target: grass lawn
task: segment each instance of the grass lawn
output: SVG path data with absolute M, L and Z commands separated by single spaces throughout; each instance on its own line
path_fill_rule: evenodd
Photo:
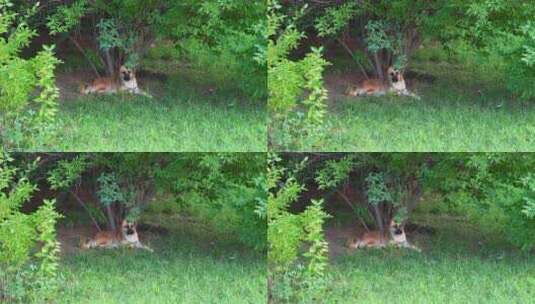
M 438 219 L 430 223 L 425 223 L 436 229 L 435 234 L 418 238 L 414 241 L 424 249 L 422 255 L 416 252 L 391 248 L 385 250 L 365 249 L 338 256 L 332 263 L 329 291 L 324 299 L 326 303 L 500 303 L 533 303 L 535 296 L 535 256 L 508 249 L 510 245 L 490 236 L 485 236 L 463 221 Z
M 303 146 L 300 150 L 343 151 L 376 151 L 391 152 L 438 151 L 442 152 L 455 151 L 532 151 L 535 146 L 535 105 L 515 100 L 511 96 L 505 89 L 502 82 L 498 77 L 492 78 L 472 70 L 473 67 L 459 63 L 420 61 L 414 61 L 409 69 L 435 77 L 434 82 L 416 81 L 408 86 L 421 96 L 421 100 L 393 96 L 364 98 L 343 96 L 343 86 L 338 86 L 338 92 L 333 92 L 332 86 L 326 125 L 326 136 L 320 141 Z M 335 63 L 335 67 L 326 73 L 343 79 L 349 64 Z
M 138 78 L 141 87 L 153 95 L 154 99 L 126 94 L 82 96 L 77 92 L 78 85 L 88 81 L 95 76 L 89 72 L 79 69 L 83 66 L 75 58 L 66 60 L 69 63 L 63 66 L 57 77 L 57 82 L 62 96 L 58 116 L 58 134 L 54 141 L 46 141 L 45 147 L 37 146 L 28 150 L 34 151 L 97 152 L 230 152 L 262 152 L 267 150 L 267 133 L 265 103 L 259 100 L 250 100 L 230 85 L 212 80 L 207 73 L 189 68 L 180 68 L 170 63 L 166 70 L 158 69 L 158 73 L 149 68 L 145 75 L 141 74 Z
M 60 267 L 64 282 L 61 296 L 56 303 L 189 303 L 263 303 L 267 297 L 266 292 L 266 266 L 265 257 L 238 246 L 202 229 L 184 226 L 175 228 L 165 237 L 151 238 L 149 243 L 156 253 L 151 253 L 141 250 L 122 249 L 77 251 L 62 258 Z
M 184 100 L 168 98 L 161 100 L 149 100 L 139 97 L 132 100 L 121 101 L 119 97 L 106 96 L 82 99 L 63 105 L 59 115 L 60 120 L 64 123 L 59 136 L 59 141 L 44 150 L 67 151 L 100 151 L 113 152 L 132 151 L 155 152 L 161 151 L 182 152 L 224 152 L 228 151 L 257 152 L 266 150 L 266 131 L 264 110 L 239 106 L 217 105 L 202 100 L 184 99 Z

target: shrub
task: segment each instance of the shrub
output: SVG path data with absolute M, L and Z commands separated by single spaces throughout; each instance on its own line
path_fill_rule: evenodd
M 28 45 L 37 32 L 28 26 L 26 20 L 36 12 L 37 6 L 34 6 L 25 16 L 10 11 L 11 1 L 2 0 L 0 4 L 0 35 L 8 37 L 0 39 L 0 139 L 2 146 L 18 150 L 31 146 L 43 146 L 55 136 L 55 116 L 57 109 L 58 90 L 55 85 L 54 70 L 59 61 L 54 56 L 54 46 L 44 46 L 42 51 L 32 58 L 26 60 L 20 56 L 21 50 Z
M 327 265 L 327 256 L 328 248 L 327 243 L 324 239 L 323 223 L 329 217 L 322 209 L 323 200 L 312 200 L 310 205 L 302 213 L 296 214 L 289 211 L 291 204 L 297 200 L 301 192 L 305 190 L 304 186 L 298 183 L 294 175 L 304 166 L 306 160 L 299 165 L 297 170 L 289 170 L 281 167 L 279 163 L 280 159 L 275 155 L 271 155 L 268 162 L 268 242 L 269 246 L 268 255 L 268 281 L 269 295 L 275 302 L 286 303 L 303 303 L 318 302 L 326 286 L 325 281 L 325 273 Z
M 157 179 L 160 190 L 169 191 L 175 195 L 183 213 L 187 213 L 205 222 L 220 232 L 234 237 L 243 244 L 259 251 L 264 251 L 266 247 L 266 208 L 265 155 L 260 153 L 256 154 L 222 153 L 220 154 L 189 154 L 177 155 L 170 158 L 168 164 L 157 171 Z
M 533 155 L 513 153 L 514 154 L 492 154 L 444 155 L 428 175 L 437 190 L 441 190 L 445 197 L 445 202 L 460 213 L 468 216 L 473 222 L 477 223 L 486 230 L 502 234 L 513 244 L 525 250 L 530 250 L 535 247 L 535 219 L 533 215 L 533 209 L 535 198 L 535 177 L 532 172 L 535 162 Z
M 17 169 L 10 165 L 11 159 L 6 155 L 0 154 L 0 300 L 28 302 L 44 302 L 53 298 L 57 287 L 57 275 L 59 245 L 55 237 L 55 224 L 60 215 L 54 210 L 54 200 L 44 200 L 42 205 L 35 212 L 28 214 L 20 211 L 22 205 L 30 199 L 36 187 L 28 180 L 27 176 L 31 168 L 23 170 Z
M 307 141 L 318 142 L 323 135 L 327 93 L 323 81 L 323 72 L 328 63 L 322 56 L 322 48 L 314 48 L 301 60 L 290 60 L 290 53 L 298 47 L 300 41 L 304 34 L 297 30 L 295 24 L 298 17 L 290 19 L 280 13 L 277 1 L 268 1 L 268 35 L 269 39 L 267 55 L 268 75 L 268 87 L 269 91 L 268 106 L 270 121 L 269 143 L 273 146 L 284 149 L 300 148 Z

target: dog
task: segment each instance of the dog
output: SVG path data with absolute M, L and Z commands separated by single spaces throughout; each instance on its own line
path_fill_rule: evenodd
M 391 245 L 402 248 L 406 248 L 415 250 L 421 252 L 419 248 L 409 243 L 404 230 L 403 225 L 399 224 L 392 220 L 389 227 L 388 233 L 383 233 L 379 231 L 367 231 L 360 237 L 353 238 L 348 241 L 346 245 L 350 248 L 355 249 L 367 247 L 368 248 L 382 248 Z
M 123 220 L 121 225 L 121 229 L 117 232 L 109 231 L 100 231 L 92 238 L 81 242 L 81 249 L 100 248 L 116 248 L 121 246 L 125 246 L 140 249 L 144 249 L 153 252 L 151 248 L 142 244 L 139 239 L 135 224 L 127 221 Z
M 391 237 L 392 238 L 391 243 L 397 247 L 404 248 L 412 249 L 421 252 L 421 250 L 417 247 L 413 245 L 408 242 L 404 228 L 404 225 L 397 223 L 393 220 L 392 220 L 389 228 Z
M 399 96 L 407 96 L 412 97 L 419 100 L 421 98 L 415 94 L 408 91 L 404 77 L 401 71 L 393 68 L 394 67 L 389 67 L 387 71 L 388 76 L 391 86 L 390 90 Z
M 120 67 L 118 75 L 113 77 L 103 77 L 97 78 L 90 83 L 92 84 L 85 84 L 80 87 L 80 93 L 85 95 L 93 93 L 102 94 L 112 94 L 123 91 L 134 94 L 141 95 L 151 98 L 153 97 L 151 95 L 143 91 L 139 88 L 135 74 L 133 70 L 128 68 L 123 65 Z
M 382 96 L 388 93 L 392 93 L 401 96 L 407 96 L 412 97 L 416 99 L 420 99 L 420 97 L 408 91 L 403 75 L 401 71 L 393 68 L 394 67 L 389 67 L 387 71 L 388 81 L 387 85 L 377 78 L 364 80 L 360 85 L 351 85 L 346 89 L 345 94 L 352 97 L 361 96 Z

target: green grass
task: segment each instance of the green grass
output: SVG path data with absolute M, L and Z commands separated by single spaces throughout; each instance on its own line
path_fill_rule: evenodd
M 454 151 L 533 151 L 535 146 L 535 105 L 513 99 L 507 91 L 498 76 L 485 74 L 481 71 L 474 71 L 473 66 L 464 63 L 420 61 L 412 63 L 411 70 L 432 75 L 437 79 L 432 83 L 420 83 L 410 88 L 421 96 L 421 100 L 391 96 L 370 98 L 344 97 L 338 95 L 330 101 L 326 124 L 326 136 L 318 142 L 306 144 L 299 150 L 338 151 L 373 151 L 394 152 L 435 151 L 443 152 Z M 335 68 L 327 73 L 337 73 L 339 64 L 335 64 Z
M 163 151 L 184 152 L 237 151 L 242 152 L 266 150 L 266 132 L 264 112 L 258 109 L 210 103 L 202 100 L 181 100 L 177 99 L 149 100 L 140 97 L 121 101 L 119 97 L 108 96 L 82 99 L 63 105 L 58 118 L 63 122 L 57 142 L 44 150 L 67 151 L 137 151 L 152 152 Z
M 384 250 L 365 249 L 340 256 L 331 263 L 328 292 L 323 299 L 325 303 L 441 303 L 533 303 L 535 288 L 535 258 L 531 255 L 513 250 L 498 237 L 485 235 L 463 222 L 437 218 L 431 225 L 437 230 L 436 234 L 416 241 L 423 249 L 423 254 L 392 248 Z
M 141 86 L 151 92 L 153 99 L 125 94 L 121 95 L 106 95 L 80 96 L 75 90 L 77 80 L 73 81 L 71 77 L 92 78 L 92 74 L 80 76 L 80 69 L 84 64 L 78 56 L 65 59 L 66 63 L 62 65 L 60 73 L 64 82 L 61 86 L 67 96 L 61 102 L 58 114 L 58 134 L 54 141 L 47 141 L 44 147 L 30 147 L 31 151 L 46 151 L 115 152 L 130 151 L 159 152 L 169 151 L 176 152 L 262 152 L 267 150 L 267 134 L 265 102 L 246 97 L 233 87 L 213 79 L 205 72 L 181 66 L 176 62 L 167 63 L 168 70 L 155 70 L 148 65 L 147 71 L 154 73 L 140 78 Z
M 67 256 L 62 259 L 60 268 L 64 281 L 61 295 L 55 303 L 168 303 L 264 303 L 266 298 L 266 279 L 265 258 L 261 255 L 219 239 L 194 228 L 174 229 L 168 236 L 149 242 L 156 253 L 130 249 L 102 250 L 95 249 Z

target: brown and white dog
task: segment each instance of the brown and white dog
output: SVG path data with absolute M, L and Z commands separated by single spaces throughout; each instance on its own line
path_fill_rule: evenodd
M 353 97 L 358 96 L 380 96 L 385 95 L 390 92 L 395 94 L 399 96 L 408 96 L 417 99 L 421 98 L 415 94 L 408 91 L 402 72 L 390 66 L 387 71 L 388 80 L 388 84 L 384 83 L 378 79 L 369 79 L 365 80 L 359 85 L 350 85 L 346 90 L 345 94 Z
M 101 94 L 103 93 L 108 94 L 112 94 L 123 91 L 144 96 L 151 97 L 149 94 L 141 90 L 138 86 L 137 80 L 134 71 L 124 66 L 121 66 L 118 75 L 111 77 L 100 77 L 95 79 L 89 84 L 82 85 L 80 88 L 80 94 L 89 94 L 94 93 Z
M 127 246 L 127 247 L 143 249 L 153 252 L 151 248 L 142 244 L 139 239 L 135 224 L 127 221 L 123 220 L 120 230 L 116 232 L 110 231 L 100 231 L 92 238 L 81 242 L 81 249 L 98 248 L 116 248 L 122 246 Z
M 393 220 L 392 219 L 389 230 L 391 237 L 391 243 L 396 246 L 399 247 L 411 249 L 421 252 L 421 250 L 417 247 L 409 243 L 407 239 L 406 234 L 404 230 L 404 226 L 401 224 L 397 223 Z
M 419 248 L 409 243 L 406 236 L 403 226 L 399 224 L 392 220 L 389 229 L 387 233 L 382 233 L 379 231 L 369 231 L 365 232 L 362 236 L 350 239 L 347 244 L 348 247 L 355 249 L 367 247 L 370 248 L 382 248 L 388 245 L 393 245 L 397 247 L 407 248 L 415 250 L 421 252 Z

